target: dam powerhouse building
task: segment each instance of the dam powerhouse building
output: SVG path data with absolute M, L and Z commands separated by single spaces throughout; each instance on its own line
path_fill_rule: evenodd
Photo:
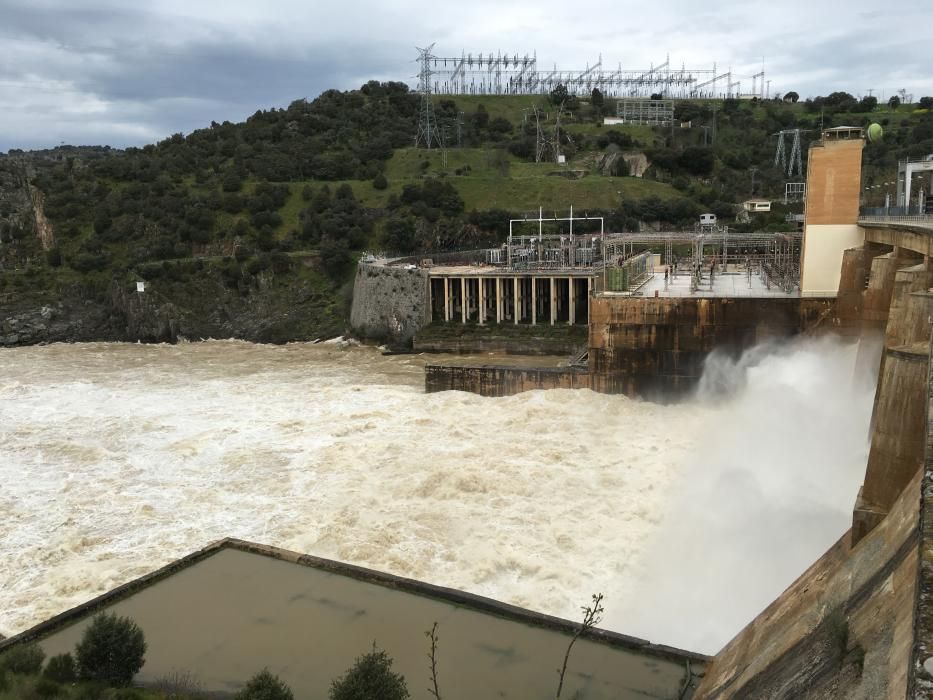
M 686 698 L 933 698 L 933 390 L 930 355 L 933 320 L 933 216 L 909 207 L 860 212 L 862 128 L 827 129 L 810 148 L 806 203 L 801 232 L 738 234 L 706 218 L 691 232 L 613 233 L 587 217 L 531 217 L 514 222 L 505 246 L 468 255 L 359 263 L 351 320 L 358 332 L 435 351 L 563 351 L 572 361 L 503 366 L 439 363 L 426 367 L 426 390 L 462 389 L 493 396 L 546 387 L 586 387 L 597 391 L 669 398 L 694 388 L 707 355 L 719 347 L 737 352 L 767 338 L 835 332 L 853 338 L 875 334 L 884 336 L 881 357 L 859 357 L 863 372 L 878 371 L 868 461 L 849 530 L 713 658 L 597 629 L 586 629 L 575 649 L 564 697 L 682 700 Z M 329 684 L 374 637 L 391 654 L 417 699 L 430 697 L 415 680 L 428 677 L 424 631 L 439 620 L 452 663 L 443 682 L 453 697 L 552 697 L 552 671 L 579 625 L 469 594 L 249 542 L 223 540 L 0 643 L 0 650 L 36 640 L 50 656 L 72 648 L 96 611 L 111 610 L 134 617 L 150 641 L 146 664 L 136 680 L 145 684 L 184 668 L 196 671 L 206 690 L 221 695 L 233 693 L 264 664 L 291 686 L 298 697 L 324 697 Z

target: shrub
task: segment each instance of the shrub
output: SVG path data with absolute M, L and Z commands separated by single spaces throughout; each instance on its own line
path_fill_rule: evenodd
M 373 179 L 373 185 L 374 189 L 379 190 L 384 190 L 388 187 L 388 183 L 386 178 L 384 174 L 380 173 Z
M 34 694 L 40 698 L 53 698 L 60 697 L 63 693 L 64 690 L 60 684 L 48 678 L 43 678 L 36 682 L 34 689 Z
M 235 696 L 235 700 L 293 700 L 294 696 L 288 686 L 267 670 L 263 669 L 252 677 L 241 691 Z
M 82 680 L 99 680 L 115 686 L 127 686 L 144 664 L 146 644 L 142 630 L 131 619 L 110 614 L 103 613 L 95 616 L 76 647 L 76 664 L 78 678 Z
M 46 654 L 38 644 L 31 643 L 13 647 L 0 656 L 0 669 L 4 669 L 12 673 L 28 675 L 34 675 L 40 672 Z
M 108 700 L 144 700 L 145 697 L 141 691 L 131 688 L 125 688 L 127 687 L 113 691 L 107 696 Z
M 76 673 L 74 660 L 70 653 L 66 653 L 51 657 L 43 673 L 44 677 L 60 683 L 70 683 L 76 680 Z
M 402 676 L 391 671 L 392 659 L 382 650 L 377 650 L 374 645 L 373 651 L 358 658 L 345 675 L 333 682 L 329 696 L 331 700 L 403 700 L 410 697 L 405 680 Z
M 194 696 L 200 697 L 202 690 L 202 686 L 200 681 L 192 672 L 185 670 L 176 670 L 156 680 L 154 685 L 157 690 L 170 698 Z
M 104 683 L 96 682 L 92 682 L 79 685 L 73 697 L 76 700 L 100 700 L 104 697 L 108 687 Z

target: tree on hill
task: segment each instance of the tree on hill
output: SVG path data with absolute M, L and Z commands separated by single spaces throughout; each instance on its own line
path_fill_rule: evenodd
M 475 112 L 470 115 L 470 121 L 473 127 L 481 130 L 486 128 L 489 122 L 489 114 L 485 107 L 481 104 L 479 104 Z
M 888 103 L 889 108 L 893 111 L 897 110 L 901 104 L 901 100 L 898 96 L 894 95 L 889 98 Z
M 919 107 L 922 109 L 933 110 L 933 96 L 926 96 L 919 99 Z
M 679 166 L 692 175 L 704 176 L 709 175 L 713 172 L 713 167 L 716 163 L 716 158 L 713 153 L 713 149 L 700 146 L 692 146 L 685 149 L 678 159 Z
M 561 105 L 567 102 L 569 95 L 567 88 L 560 82 L 549 94 L 549 101 L 555 105 Z
M 794 91 L 788 91 L 783 97 L 783 102 L 797 103 L 799 99 L 799 94 Z
M 593 107 L 600 110 L 603 108 L 605 101 L 603 94 L 597 87 L 593 87 L 591 94 L 591 103 Z
M 404 253 L 412 252 L 416 247 L 416 235 L 415 222 L 413 218 L 409 216 L 399 216 L 395 215 L 386 220 L 385 225 L 385 242 L 386 246 L 390 251 Z
M 873 111 L 877 107 L 878 101 L 876 97 L 868 95 L 870 96 L 865 96 L 859 101 L 858 106 L 858 111 L 863 112 L 869 112 Z
M 843 91 L 837 91 L 832 93 L 823 99 L 826 106 L 840 112 L 851 111 L 857 106 L 858 102 L 855 97 L 848 93 Z

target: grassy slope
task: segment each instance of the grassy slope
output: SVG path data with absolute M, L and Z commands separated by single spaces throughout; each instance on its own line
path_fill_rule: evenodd
M 563 168 L 550 163 L 527 163 L 509 156 L 504 169 L 493 157 L 493 148 L 449 149 L 447 156 L 447 168 L 443 166 L 442 153 L 437 149 L 429 151 L 407 148 L 397 150 L 388 163 L 386 174 L 389 184 L 386 190 L 376 190 L 370 181 L 343 181 L 351 186 L 357 199 L 367 208 L 383 208 L 389 196 L 400 193 L 405 184 L 419 184 L 425 176 L 448 177 L 463 197 L 467 210 L 498 208 L 514 210 L 531 210 L 541 206 L 547 209 L 564 209 L 570 206 L 581 209 L 617 207 L 621 198 L 642 198 L 653 195 L 663 199 L 678 197 L 679 193 L 667 184 L 631 177 L 609 177 L 592 174 L 578 180 L 565 178 L 555 174 L 574 168 L 574 162 Z M 292 193 L 280 212 L 283 222 L 279 230 L 279 236 L 298 226 L 298 214 L 307 204 L 300 196 L 305 183 L 316 189 L 325 183 L 308 181 L 288 183 Z M 333 191 L 343 182 L 326 183 Z M 427 169 L 420 166 L 427 160 Z
M 679 197 L 679 193 L 667 184 L 635 178 L 616 178 L 590 174 L 580 180 L 571 180 L 554 174 L 582 166 L 577 158 L 562 169 L 552 163 L 529 163 L 507 154 L 507 169 L 503 170 L 493 148 L 450 148 L 445 169 L 441 151 L 409 148 L 397 149 L 388 163 L 386 174 L 389 184 L 386 190 L 376 190 L 370 181 L 346 181 L 326 183 L 332 190 L 345 183 L 350 185 L 357 199 L 367 208 L 383 208 L 391 194 L 398 195 L 406 184 L 419 184 L 424 177 L 449 177 L 462 196 L 467 210 L 497 208 L 513 210 L 565 209 L 572 205 L 580 209 L 615 208 L 622 199 L 654 196 L 664 199 Z M 524 116 L 535 104 L 542 112 L 543 123 L 553 124 L 554 111 L 543 96 L 458 96 L 454 98 L 459 110 L 469 114 L 482 104 L 492 118 L 503 117 L 516 125 L 521 124 Z M 315 189 L 325 183 L 308 181 L 287 183 L 292 191 L 289 199 L 280 211 L 283 221 L 276 234 L 283 238 L 291 228 L 297 228 L 299 212 L 307 205 L 300 195 L 306 183 Z M 656 136 L 650 127 L 633 125 L 611 128 L 624 131 L 645 146 L 655 143 Z M 598 134 L 603 127 L 589 122 L 570 122 L 565 125 L 571 134 Z M 592 154 L 581 152 L 581 158 Z

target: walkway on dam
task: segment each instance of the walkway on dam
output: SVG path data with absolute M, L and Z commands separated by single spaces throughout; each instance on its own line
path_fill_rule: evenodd
M 880 225 L 897 226 L 902 225 L 925 229 L 933 233 L 933 214 L 924 214 L 926 215 L 906 216 L 863 215 L 858 217 L 858 224 L 862 226 Z
M 637 292 L 643 297 L 694 297 L 719 298 L 742 297 L 749 298 L 800 297 L 799 288 L 789 293 L 773 283 L 769 284 L 756 274 L 749 275 L 744 272 L 731 272 L 713 275 L 711 286 L 708 269 L 698 289 L 691 290 L 691 275 L 682 273 L 666 281 L 664 272 L 655 272 L 649 280 Z

